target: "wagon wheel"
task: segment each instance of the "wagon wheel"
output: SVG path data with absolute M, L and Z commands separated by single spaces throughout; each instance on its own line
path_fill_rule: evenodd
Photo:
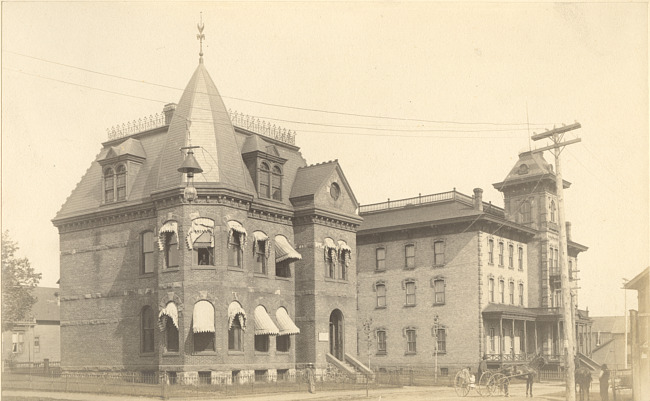
M 469 392 L 469 381 L 466 376 L 466 375 L 463 371 L 459 371 L 456 375 L 454 381 L 454 386 L 457 396 L 466 396 Z
M 489 379 L 487 385 L 487 389 L 490 395 L 500 395 L 504 394 L 504 388 L 503 386 L 504 380 L 507 380 L 507 378 L 504 374 L 500 373 L 493 373 Z
M 489 371 L 485 371 L 487 372 L 483 372 L 479 379 L 476 389 L 480 396 L 490 396 L 491 394 L 490 388 L 488 386 L 489 381 L 493 374 L 493 372 Z

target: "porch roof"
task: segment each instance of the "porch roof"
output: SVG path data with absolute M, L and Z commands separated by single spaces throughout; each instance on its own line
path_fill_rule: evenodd
M 535 310 L 530 309 L 512 305 L 498 304 L 489 304 L 483 311 L 484 318 L 499 318 L 514 319 L 534 321 L 538 314 Z

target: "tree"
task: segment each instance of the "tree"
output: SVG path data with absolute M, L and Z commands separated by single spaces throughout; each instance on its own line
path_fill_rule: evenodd
M 37 286 L 41 278 L 41 273 L 36 273 L 30 265 L 28 258 L 18 258 L 14 255 L 18 249 L 17 243 L 10 239 L 8 231 L 2 232 L 2 273 L 1 277 L 2 281 L 2 329 L 3 331 L 11 328 L 14 322 L 22 321 L 26 319 L 36 299 L 32 294 L 33 288 Z

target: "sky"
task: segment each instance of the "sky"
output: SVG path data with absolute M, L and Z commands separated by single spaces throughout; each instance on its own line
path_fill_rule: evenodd
M 160 112 L 165 104 L 178 101 L 198 62 L 197 21 L 205 23 L 204 61 L 228 108 L 256 116 L 297 132 L 296 142 L 309 164 L 337 159 L 361 204 L 456 190 L 469 195 L 476 186 L 484 189 L 484 200 L 503 207 L 503 195 L 491 186 L 505 178 L 521 152 L 547 144 L 530 141 L 529 136 L 563 124 L 581 123 L 582 128 L 567 134 L 566 139 L 581 138 L 582 142 L 566 147 L 561 156 L 564 179 L 573 183 L 565 193 L 566 219 L 572 223 L 572 239 L 590 248 L 579 256 L 580 309 L 588 307 L 592 316 L 623 315 L 625 298 L 621 282 L 636 275 L 649 264 L 648 8 L 644 3 L 587 3 L 267 2 L 2 2 L 2 226 L 43 276 L 41 286 L 54 286 L 59 277 L 58 231 L 50 222 L 100 151 L 109 127 Z M 635 307 L 635 292 L 627 297 L 627 308 Z

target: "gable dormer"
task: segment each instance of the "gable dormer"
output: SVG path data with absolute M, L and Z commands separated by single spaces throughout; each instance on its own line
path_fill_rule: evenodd
M 247 168 L 255 185 L 257 192 L 259 198 L 281 201 L 285 198 L 287 194 L 283 194 L 284 165 L 287 159 L 281 157 L 275 145 L 269 144 L 257 135 L 253 134 L 246 139 L 242 149 L 242 157 Z
M 109 147 L 104 156 L 97 161 L 102 166 L 102 204 L 111 204 L 117 202 L 127 201 L 137 175 L 143 163 L 146 159 L 146 155 L 140 141 L 136 139 L 130 138 L 120 144 Z

